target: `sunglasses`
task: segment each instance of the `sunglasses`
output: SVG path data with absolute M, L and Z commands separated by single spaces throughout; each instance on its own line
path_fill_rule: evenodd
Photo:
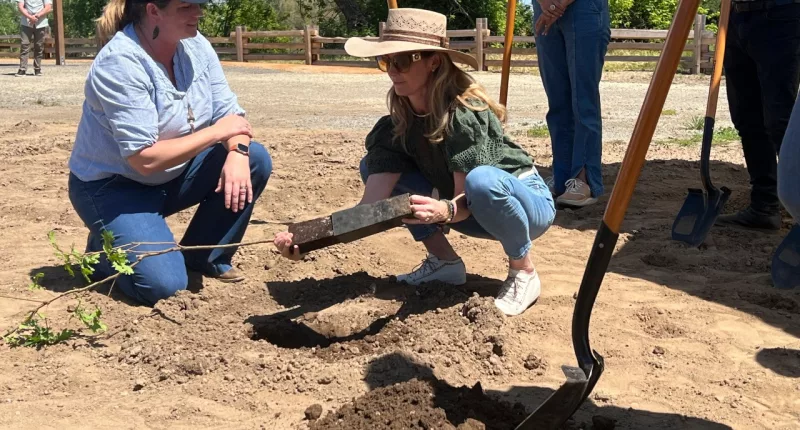
M 423 59 L 423 54 L 419 52 L 415 52 L 413 53 L 401 53 L 392 55 L 391 57 L 384 55 L 376 57 L 377 67 L 384 72 L 388 72 L 391 65 L 398 71 L 402 73 L 408 72 L 412 64 Z

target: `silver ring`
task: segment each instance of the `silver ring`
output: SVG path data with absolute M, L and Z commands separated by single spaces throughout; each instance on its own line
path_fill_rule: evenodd
M 550 10 L 553 11 L 557 8 L 556 7 L 554 4 L 551 4 L 549 7 Z

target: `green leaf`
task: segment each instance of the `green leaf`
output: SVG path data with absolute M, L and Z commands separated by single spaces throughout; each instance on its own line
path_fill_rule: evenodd
M 38 290 L 43 289 L 42 285 L 40 283 L 41 279 L 44 277 L 44 273 L 40 272 L 34 275 L 31 279 L 31 283 L 28 287 L 29 290 Z

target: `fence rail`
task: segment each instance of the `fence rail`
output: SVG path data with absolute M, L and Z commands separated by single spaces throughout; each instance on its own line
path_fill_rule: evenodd
M 342 46 L 349 38 L 320 35 L 317 27 L 307 26 L 301 30 L 275 31 L 249 31 L 243 27 L 238 27 L 227 37 L 212 37 L 208 39 L 221 59 L 240 62 L 251 61 L 296 61 L 311 65 L 374 66 L 374 62 L 347 56 Z M 657 62 L 668 33 L 664 30 L 611 29 L 611 40 L 605 60 L 609 62 Z M 475 57 L 480 71 L 501 66 L 505 36 L 492 35 L 487 18 L 478 18 L 474 29 L 450 30 L 447 34 L 451 48 L 467 53 Z M 690 33 L 681 63 L 690 73 L 701 73 L 709 71 L 713 66 L 713 55 L 711 48 L 715 43 L 715 35 L 705 29 L 706 19 L 705 15 L 697 15 L 693 29 Z M 535 36 L 514 36 L 511 67 L 537 67 L 538 63 L 536 57 Z M 67 58 L 92 58 L 102 47 L 95 38 L 74 38 L 65 40 Z M 19 56 L 20 36 L 0 36 L 0 58 L 10 58 Z M 54 39 L 48 36 L 45 40 L 45 52 L 48 57 L 53 57 L 55 52 Z M 379 24 L 379 34 L 383 31 L 384 23 Z M 368 41 L 379 37 L 367 37 Z

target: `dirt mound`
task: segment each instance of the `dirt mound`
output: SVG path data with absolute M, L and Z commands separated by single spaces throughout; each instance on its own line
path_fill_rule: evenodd
M 359 430 L 396 429 L 441 429 L 462 430 L 495 429 L 499 430 L 512 429 L 524 419 L 526 415 L 524 407 L 518 403 L 513 406 L 506 402 L 501 402 L 486 396 L 479 383 L 471 388 L 464 386 L 456 388 L 436 380 L 414 380 L 374 390 L 331 412 L 310 426 L 312 430 L 331 430 L 336 429 Z

